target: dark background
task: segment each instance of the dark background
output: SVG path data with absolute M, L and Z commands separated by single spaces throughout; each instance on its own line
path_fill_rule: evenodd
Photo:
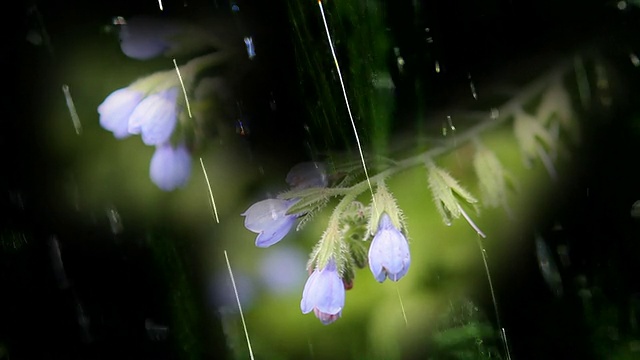
M 425 99 L 416 99 L 408 82 L 396 76 L 398 111 L 395 127 L 403 128 L 421 100 L 431 112 L 456 101 L 447 95 L 469 86 L 465 76 L 471 72 L 477 85 L 500 81 L 493 76 L 506 66 L 523 61 L 533 54 L 559 54 L 584 45 L 597 47 L 618 70 L 619 105 L 590 136 L 586 152 L 571 183 L 564 187 L 565 205 L 541 213 L 540 223 L 551 224 L 551 218 L 565 219 L 564 231 L 549 236 L 553 241 L 568 242 L 575 250 L 577 267 L 571 271 L 604 277 L 603 291 L 624 309 L 631 295 L 640 293 L 637 283 L 638 227 L 627 211 L 640 196 L 636 160 L 638 136 L 629 119 L 637 113 L 638 77 L 627 60 L 630 49 L 638 51 L 638 10 L 618 11 L 611 1 L 513 1 L 419 1 L 416 8 L 411 1 L 388 1 L 386 5 L 394 46 L 400 47 L 408 67 L 404 78 L 419 79 L 428 85 Z M 5 49 L 5 117 L 1 120 L 0 147 L 4 164 L 0 177 L 0 226 L 6 243 L 7 234 L 22 233 L 28 241 L 21 251 L 4 250 L 0 256 L 0 341 L 10 350 L 10 359 L 100 359 L 105 358 L 174 359 L 178 353 L 168 341 L 152 341 L 143 327 L 149 317 L 160 323 L 169 321 L 165 301 L 169 287 L 156 276 L 151 254 L 136 242 L 125 239 L 117 246 L 67 248 L 65 266 L 74 286 L 60 290 L 51 269 L 47 240 L 53 235 L 77 237 L 110 238 L 109 224 L 68 217 L 66 209 L 53 202 L 49 185 L 68 164 L 43 152 L 39 141 L 48 135 L 38 131 L 42 112 L 33 106 L 43 100 L 41 89 L 57 76 L 55 61 L 34 56 L 33 47 L 24 40 L 30 25 L 26 9 L 34 2 L 23 2 L 4 19 L 9 42 Z M 283 154 L 305 154 L 300 114 L 304 114 L 296 87 L 289 22 L 284 1 L 238 1 L 242 22 L 255 36 L 261 62 L 247 77 L 252 80 L 241 95 L 248 117 L 270 116 L 266 100 L 273 91 L 285 115 L 275 119 L 277 127 L 254 121 L 248 146 L 264 149 L 268 144 L 274 158 Z M 527 263 L 514 264 L 518 279 L 500 278 L 497 284 L 502 320 L 510 335 L 513 359 L 594 358 L 586 322 L 575 306 L 580 301 L 567 290 L 568 303 L 557 304 L 540 280 L 534 258 Z M 36 4 L 53 39 L 64 39 L 66 33 L 107 24 L 112 17 L 158 12 L 156 1 L 43 1 Z M 165 12 L 188 17 L 194 9 L 214 9 L 213 1 L 189 1 L 186 9 L 181 1 L 164 1 Z M 219 329 L 209 330 L 217 342 L 208 343 L 207 358 L 223 358 L 224 339 Z M 446 63 L 445 76 L 435 77 L 421 62 L 436 57 Z M 86 340 L 78 320 L 78 302 L 91 318 L 91 341 Z M 142 225 L 126 236 L 132 239 L 143 238 Z M 429 28 L 435 44 L 425 45 L 424 28 Z M 219 0 L 220 11 L 230 11 L 226 1 Z M 521 284 L 517 288 L 500 286 L 508 282 Z

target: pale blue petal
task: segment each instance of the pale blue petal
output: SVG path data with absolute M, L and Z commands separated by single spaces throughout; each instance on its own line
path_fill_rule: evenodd
M 401 271 L 404 267 L 405 257 L 408 252 L 408 246 L 405 238 L 399 231 L 395 230 L 386 230 L 381 234 L 384 241 L 384 245 L 385 257 L 383 265 L 390 274 L 395 274 Z
M 388 275 L 389 279 L 393 281 L 397 281 L 404 277 L 408 271 L 410 263 L 410 260 L 407 256 L 404 263 L 404 267 L 398 272 L 394 274 L 390 274 Z
M 344 285 L 337 271 L 334 260 L 330 260 L 323 270 L 315 270 L 309 278 L 303 291 L 303 297 L 301 303 L 301 311 L 305 314 L 315 309 L 317 317 L 319 312 L 328 315 L 335 315 L 339 313 L 344 306 L 345 298 L 345 294 Z
M 301 303 L 301 310 L 304 315 L 310 312 L 315 308 L 317 293 L 316 289 L 319 276 L 319 272 L 316 268 L 308 278 L 304 288 Z
M 380 238 L 377 233 L 370 245 L 368 256 L 368 263 L 371 271 L 375 278 L 380 282 L 384 281 L 386 276 L 383 270 L 383 266 L 382 262 L 384 255 L 383 248 L 378 245 Z
M 245 219 L 244 226 L 249 230 L 258 233 L 262 232 L 265 229 L 272 227 L 274 222 L 279 225 L 285 222 L 287 217 L 286 212 L 292 202 L 286 200 L 276 199 L 267 199 L 258 202 L 249 207 L 245 212 L 241 214 Z
M 190 177 L 192 164 L 191 159 L 191 155 L 184 145 L 180 145 L 174 149 L 170 144 L 165 144 L 157 147 L 150 164 L 150 178 L 159 188 L 165 191 L 171 191 L 177 188 L 184 187 L 187 183 Z
M 131 115 L 128 131 L 133 134 L 140 133 L 143 141 L 147 145 L 157 145 L 162 144 L 168 141 L 175 128 L 177 123 L 178 109 L 177 101 L 178 89 L 174 87 L 164 91 L 150 95 L 143 100 L 136 108 Z
M 371 243 L 368 257 L 370 270 L 378 282 L 382 282 L 388 277 L 394 281 L 396 281 L 403 277 L 407 272 L 410 264 L 410 252 L 406 238 L 392 223 L 388 215 L 384 212 L 381 217 L 377 233 Z
M 127 88 L 122 88 L 111 93 L 98 107 L 98 112 L 100 116 L 100 124 L 103 128 L 112 132 L 116 138 L 121 139 L 129 136 L 128 127 L 131 114 L 143 98 L 143 93 Z
M 319 294 L 319 298 L 317 300 L 316 307 L 320 312 L 332 315 L 336 314 L 341 311 L 344 306 L 345 294 L 344 284 L 336 271 L 327 271 L 326 269 L 321 273 L 324 291 Z
M 281 220 L 273 223 L 259 234 L 256 238 L 255 246 L 264 248 L 268 247 L 278 242 L 284 238 L 288 233 L 291 229 L 296 220 L 296 217 L 286 217 Z
M 386 212 L 384 213 L 383 213 L 380 219 L 378 226 L 378 231 L 386 229 L 395 229 L 395 228 L 390 218 Z

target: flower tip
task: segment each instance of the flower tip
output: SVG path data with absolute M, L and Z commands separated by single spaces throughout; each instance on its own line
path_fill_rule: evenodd
M 341 311 L 335 314 L 330 314 L 324 313 L 315 308 L 314 311 L 315 316 L 320 320 L 323 325 L 328 325 L 334 322 L 340 318 L 341 316 Z

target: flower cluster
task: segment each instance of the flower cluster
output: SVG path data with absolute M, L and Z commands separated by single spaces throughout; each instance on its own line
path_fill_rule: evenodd
M 191 171 L 191 155 L 184 142 L 173 145 L 170 140 L 177 126 L 179 113 L 182 109 L 178 101 L 179 89 L 178 84 L 158 90 L 142 91 L 139 85 L 119 89 L 110 94 L 98 107 L 100 125 L 105 129 L 111 131 L 117 139 L 123 139 L 132 135 L 140 135 L 144 144 L 150 146 L 155 146 L 156 150 L 152 158 L 150 166 L 150 178 L 161 190 L 170 191 L 187 184 Z M 171 73 L 165 76 L 170 77 Z
M 126 87 L 114 91 L 98 106 L 99 120 L 101 126 L 112 133 L 116 139 L 123 139 L 133 135 L 139 135 L 145 145 L 154 146 L 155 150 L 150 165 L 149 174 L 152 181 L 162 190 L 171 191 L 186 185 L 191 175 L 192 156 L 202 132 L 195 129 L 202 121 L 201 117 L 210 116 L 205 110 L 211 107 L 212 97 L 210 86 L 198 86 L 211 84 L 211 78 L 200 76 L 203 71 L 219 65 L 226 61 L 233 52 L 229 52 L 224 45 L 216 41 L 207 29 L 201 25 L 182 22 L 168 18 L 141 16 L 125 19 L 119 16 L 113 21 L 117 25 L 121 51 L 128 57 L 139 60 L 148 60 L 162 55 L 167 57 L 200 55 L 193 57 L 181 68 L 157 72 L 142 78 Z M 187 100 L 187 94 L 193 94 L 196 99 Z M 195 121 L 187 121 L 195 115 Z M 211 51 L 202 55 L 205 51 Z
M 313 252 L 308 267 L 310 274 L 303 291 L 300 307 L 303 315 L 313 311 L 316 317 L 326 326 L 341 317 L 345 302 L 346 291 L 352 288 L 355 275 L 354 268 L 364 268 L 368 265 L 375 279 L 381 283 L 388 278 L 393 281 L 398 281 L 407 274 L 410 263 L 409 247 L 399 209 L 383 182 L 379 181 L 372 205 L 368 208 L 356 201 L 345 199 L 337 207 L 330 219 L 329 225 Z M 329 183 L 325 164 L 311 162 L 295 165 L 285 179 L 292 189 L 281 198 L 263 200 L 254 204 L 242 214 L 245 218 L 245 228 L 257 233 L 256 246 L 267 247 L 279 242 L 291 229 L 298 218 L 310 216 L 309 212 L 317 210 L 332 193 L 326 189 Z M 373 238 L 367 251 L 366 242 L 371 235 Z
M 117 139 L 123 139 L 132 135 L 140 135 L 144 144 L 156 148 L 151 160 L 149 174 L 152 181 L 162 190 L 169 191 L 185 186 L 191 175 L 191 152 L 185 140 L 179 139 L 172 141 L 183 111 L 179 79 L 174 71 L 165 71 L 153 74 L 130 85 L 112 92 L 98 107 L 100 125 L 105 129 L 111 131 Z M 207 39 L 203 36 L 194 36 L 195 27 L 189 27 L 170 20 L 151 17 L 140 16 L 129 19 L 118 18 L 120 46 L 123 53 L 128 57 L 139 60 L 146 60 L 162 55 L 170 55 L 204 45 Z M 190 39 L 186 50 L 184 43 L 187 37 Z M 187 73 L 187 77 L 196 75 Z

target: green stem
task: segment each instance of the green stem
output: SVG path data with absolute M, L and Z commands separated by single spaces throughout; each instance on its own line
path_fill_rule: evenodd
M 429 159 L 445 154 L 455 149 L 459 148 L 478 137 L 479 135 L 504 123 L 513 115 L 522 109 L 522 104 L 541 92 L 550 82 L 555 81 L 564 75 L 569 68 L 568 64 L 563 63 L 558 66 L 549 74 L 536 81 L 530 85 L 519 94 L 508 101 L 498 108 L 499 116 L 481 122 L 459 135 L 456 142 L 450 143 L 431 149 L 419 154 L 397 162 L 395 165 L 383 171 L 348 188 L 334 189 L 336 197 L 341 191 L 345 196 L 336 208 L 345 206 L 370 187 L 367 184 L 379 181 L 403 171 L 422 164 Z M 333 216 L 339 217 L 339 211 L 334 211 Z

